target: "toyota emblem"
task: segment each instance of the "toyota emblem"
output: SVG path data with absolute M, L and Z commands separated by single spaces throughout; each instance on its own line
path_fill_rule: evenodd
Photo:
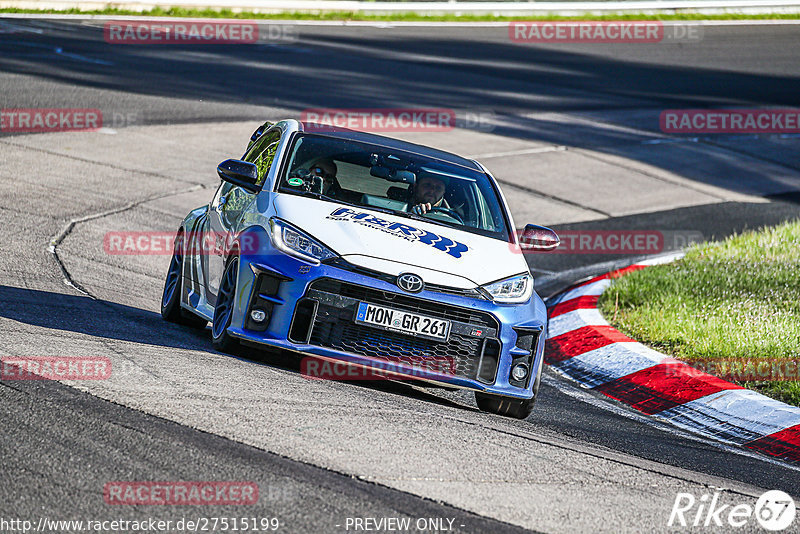
M 404 273 L 399 275 L 396 282 L 398 287 L 406 292 L 417 293 L 424 289 L 424 281 L 418 276 L 411 273 Z

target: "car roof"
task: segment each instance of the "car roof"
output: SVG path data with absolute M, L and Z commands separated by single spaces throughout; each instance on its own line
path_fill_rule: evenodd
M 483 172 L 482 168 L 475 161 L 445 151 L 380 135 L 342 128 L 326 124 L 321 124 L 310 122 L 302 122 L 298 121 L 300 126 L 299 131 L 307 133 L 373 144 L 393 149 L 414 153 L 465 167 L 476 171 Z

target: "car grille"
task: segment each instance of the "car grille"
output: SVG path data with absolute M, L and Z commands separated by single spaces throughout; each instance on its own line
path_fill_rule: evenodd
M 425 300 L 401 294 L 385 292 L 364 286 L 343 282 L 329 278 L 322 278 L 312 283 L 311 289 L 326 292 L 357 300 L 422 314 L 438 318 L 452 320 L 488 328 L 498 329 L 497 321 L 487 313 Z
M 310 327 L 309 344 L 339 350 L 381 360 L 409 365 L 421 369 L 434 371 L 493 384 L 496 376 L 500 345 L 496 337 L 499 326 L 496 319 L 488 313 L 424 300 L 405 295 L 385 292 L 324 277 L 312 283 L 307 294 L 306 303 L 310 300 L 318 302 Z M 431 340 L 354 323 L 355 307 L 361 301 L 453 321 L 448 341 Z M 473 333 L 477 330 L 482 332 L 477 336 Z

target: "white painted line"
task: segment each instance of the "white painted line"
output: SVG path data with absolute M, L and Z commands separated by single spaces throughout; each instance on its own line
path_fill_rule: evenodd
M 484 159 L 502 157 L 544 153 L 566 151 L 568 147 L 561 145 L 557 146 L 537 147 L 527 149 L 523 149 L 512 151 L 488 153 L 471 156 L 472 159 Z
M 177 17 L 146 15 L 117 15 L 63 14 L 11 13 L 0 13 L 0 19 L 8 18 L 42 20 L 107 21 L 133 21 L 152 20 L 189 23 L 193 22 L 238 23 L 247 22 L 268 25 L 309 26 L 328 26 L 332 27 L 357 26 L 382 28 L 401 27 L 440 27 L 447 26 L 470 27 L 508 27 L 509 23 L 505 21 L 485 21 L 455 22 L 433 21 L 384 21 L 332 20 L 320 20 L 247 19 L 206 18 L 200 17 Z M 0 2 L 0 8 L 9 2 Z
M 673 253 L 637 262 L 637 265 L 647 266 L 651 266 L 667 264 L 683 258 L 685 255 L 685 251 L 680 251 Z
M 158 0 L 141 0 L 134 2 L 127 0 L 41 0 L 33 2 L 29 0 L 5 0 L 0 3 L 1 7 L 14 7 L 41 6 L 45 8 L 93 6 L 97 5 L 110 6 L 117 5 L 143 9 L 153 6 L 164 6 L 199 8 L 224 8 L 244 10 L 255 9 L 266 11 L 416 11 L 459 12 L 469 13 L 480 12 L 500 13 L 520 11 L 543 14 L 566 12 L 588 13 L 597 12 L 667 12 L 679 10 L 688 10 L 695 13 L 704 11 L 773 10 L 785 11 L 800 7 L 798 0 L 677 0 L 553 2 L 514 2 L 492 1 L 477 2 L 435 1 L 428 2 L 416 1 L 401 2 L 342 0 L 170 0 L 166 3 Z

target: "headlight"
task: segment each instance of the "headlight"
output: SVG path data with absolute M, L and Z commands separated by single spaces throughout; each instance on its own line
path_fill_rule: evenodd
M 336 257 L 337 255 L 325 246 L 301 231 L 297 229 L 285 222 L 278 219 L 271 219 L 270 224 L 272 244 L 284 253 L 314 264 L 318 264 L 322 261 Z
M 528 301 L 531 297 L 533 290 L 533 279 L 531 275 L 527 274 L 519 275 L 486 285 L 481 287 L 493 298 L 494 302 L 505 303 L 522 303 Z

